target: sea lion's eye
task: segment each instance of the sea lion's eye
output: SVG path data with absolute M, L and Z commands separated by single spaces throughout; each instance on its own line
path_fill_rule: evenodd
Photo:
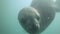
M 27 21 L 27 19 L 26 18 L 22 18 L 21 21 L 24 25 Z
M 39 18 L 36 19 L 39 21 Z

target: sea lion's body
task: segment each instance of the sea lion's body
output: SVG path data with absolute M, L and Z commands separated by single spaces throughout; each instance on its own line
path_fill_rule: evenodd
M 33 0 L 31 6 L 32 8 L 28 8 L 30 7 L 22 9 L 19 13 L 18 17 L 19 21 L 22 26 L 28 33 L 33 34 L 38 34 L 44 31 L 52 21 L 54 19 L 55 15 L 55 11 L 51 3 L 46 0 L 45 1 L 43 0 Z M 32 9 L 33 7 L 35 9 Z M 37 15 L 38 12 L 39 15 Z M 35 12 L 35 10 L 36 10 L 36 11 Z M 37 13 L 36 14 L 36 12 L 37 12 Z M 37 25 L 36 26 L 36 24 L 37 24 Z
M 31 6 L 37 10 L 38 10 L 38 13 L 39 11 L 41 18 L 42 16 L 41 20 L 41 24 L 40 22 L 41 28 L 40 29 L 40 33 L 45 30 L 48 25 L 52 22 L 55 16 L 55 10 L 53 4 L 54 6 L 54 4 L 53 0 L 33 0 Z

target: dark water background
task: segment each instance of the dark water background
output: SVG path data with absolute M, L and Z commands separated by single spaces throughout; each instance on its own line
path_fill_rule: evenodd
M 18 21 L 17 16 L 18 16 L 18 12 L 23 8 L 29 6 L 30 6 L 32 0 L 0 0 L 0 34 L 28 34 L 21 26 Z M 60 13 L 56 13 L 55 19 L 53 21 L 45 31 L 40 34 L 60 34 Z

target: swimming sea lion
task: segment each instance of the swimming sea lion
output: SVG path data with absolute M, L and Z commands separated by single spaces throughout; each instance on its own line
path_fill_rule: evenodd
M 53 20 L 55 16 L 55 10 L 53 6 L 53 2 L 50 0 L 33 0 L 31 6 L 29 7 L 24 8 L 20 11 L 18 15 L 18 19 L 23 28 L 29 33 L 32 34 L 38 34 L 44 31 Z

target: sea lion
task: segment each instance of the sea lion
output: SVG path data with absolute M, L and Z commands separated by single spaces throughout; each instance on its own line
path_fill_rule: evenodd
M 24 8 L 19 12 L 18 17 L 19 22 L 26 31 L 31 34 L 38 34 L 44 31 L 53 20 L 55 16 L 55 10 L 53 6 L 54 3 L 52 1 L 48 0 L 33 0 L 30 7 L 26 7 Z

